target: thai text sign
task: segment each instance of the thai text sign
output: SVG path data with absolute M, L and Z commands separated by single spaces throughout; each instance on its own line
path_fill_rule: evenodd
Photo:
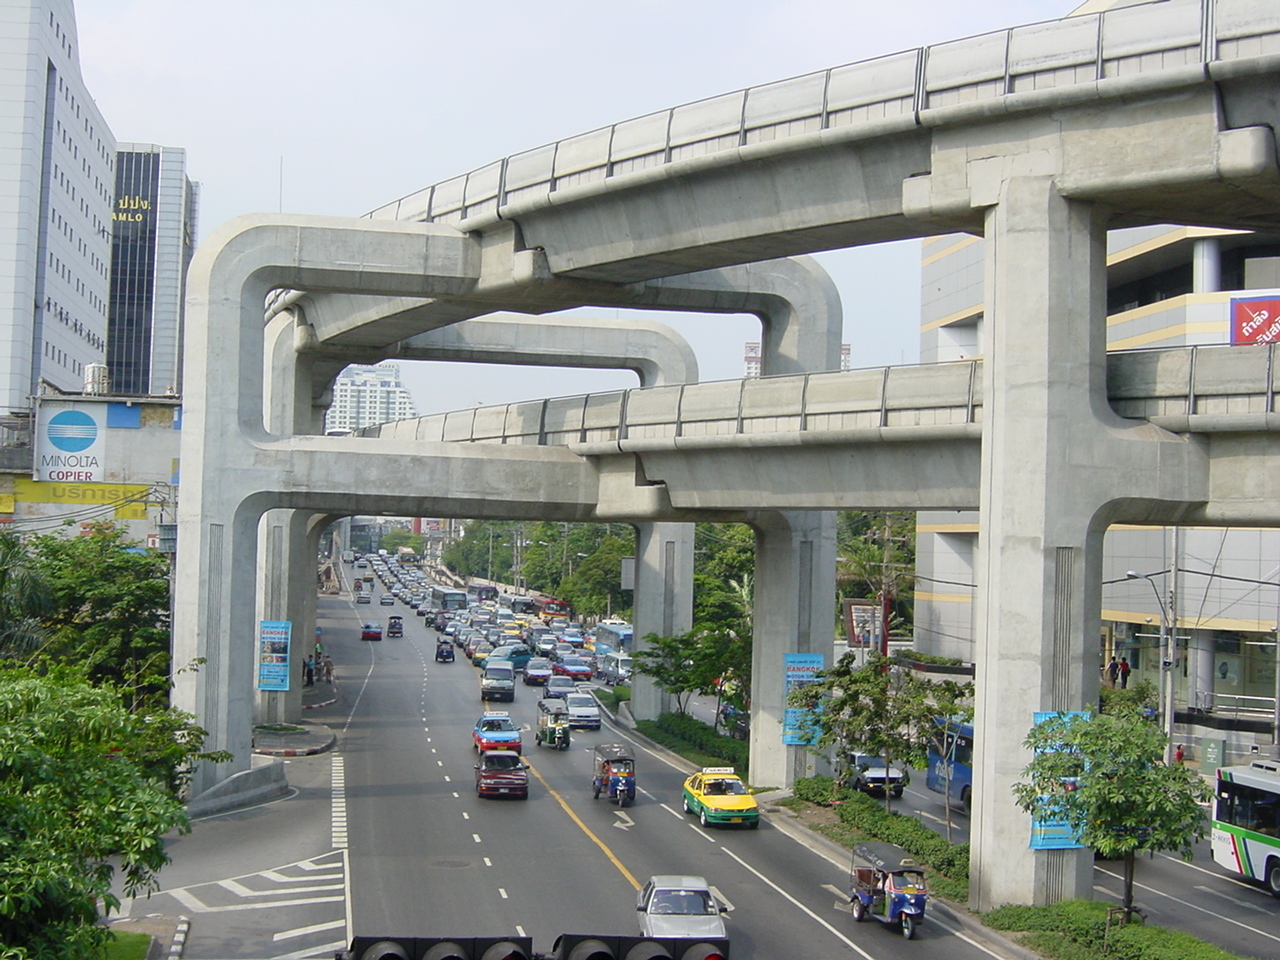
M 1266 344 L 1280 341 L 1280 297 L 1271 296 L 1244 298 L 1232 298 L 1230 302 L 1231 328 L 1231 343 L 1236 344 Z
M 787 696 L 793 691 L 813 683 L 825 666 L 823 654 L 789 653 L 784 655 L 784 692 Z M 806 708 L 784 706 L 782 742 L 788 745 L 804 745 L 816 743 L 819 733 L 804 721 L 809 712 Z
M 291 621 L 260 621 L 257 689 L 269 691 L 286 691 L 290 690 L 289 679 L 289 657 L 291 634 Z

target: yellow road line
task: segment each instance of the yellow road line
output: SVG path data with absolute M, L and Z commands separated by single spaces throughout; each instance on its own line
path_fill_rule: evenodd
M 603 851 L 606 856 L 636 890 L 640 889 L 641 885 L 611 850 L 580 818 L 573 810 L 562 796 L 550 786 L 548 782 L 532 764 L 526 760 L 530 770 L 538 779 L 550 795 L 554 797 L 568 815 L 587 836 Z

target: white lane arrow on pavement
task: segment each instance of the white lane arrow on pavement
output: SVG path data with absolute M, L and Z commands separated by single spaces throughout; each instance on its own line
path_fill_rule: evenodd
M 634 822 L 625 812 L 618 810 L 614 815 L 620 819 L 612 824 L 614 827 L 619 829 L 626 830 L 635 825 Z

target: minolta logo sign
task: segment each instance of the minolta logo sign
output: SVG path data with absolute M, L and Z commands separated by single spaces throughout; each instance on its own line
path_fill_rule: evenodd
M 99 428 L 91 416 L 79 411 L 65 411 L 56 415 L 49 420 L 47 428 L 47 437 L 50 444 L 59 450 L 68 453 L 76 453 L 84 450 L 93 445 L 97 438 Z

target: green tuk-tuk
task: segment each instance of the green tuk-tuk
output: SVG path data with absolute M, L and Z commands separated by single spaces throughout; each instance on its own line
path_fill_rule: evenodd
M 538 713 L 535 731 L 535 743 L 539 746 L 547 746 L 562 750 L 568 749 L 570 745 L 570 732 L 568 707 L 562 698 L 544 698 L 538 702 Z

